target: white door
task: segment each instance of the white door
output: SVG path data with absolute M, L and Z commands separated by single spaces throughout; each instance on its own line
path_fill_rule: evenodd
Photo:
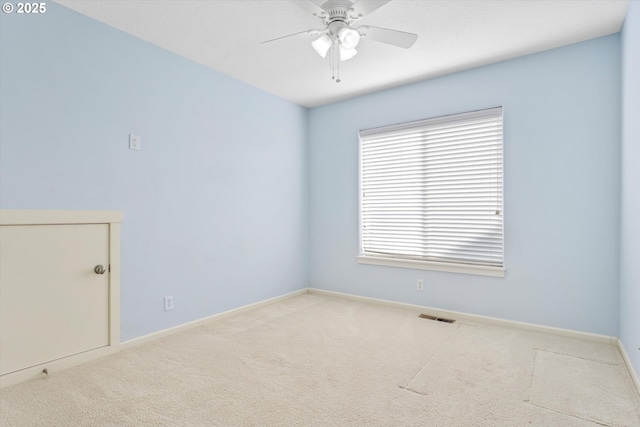
M 109 226 L 105 224 L 85 224 L 81 225 L 0 225 L 0 375 L 12 372 L 104 346 L 109 344 L 109 280 L 108 264 Z M 103 274 L 97 274 L 93 268 L 101 264 L 107 271 Z

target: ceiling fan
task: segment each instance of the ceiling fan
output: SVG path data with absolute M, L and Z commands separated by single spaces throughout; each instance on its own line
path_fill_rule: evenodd
M 262 44 L 299 36 L 317 37 L 311 44 L 314 49 L 320 56 L 326 57 L 329 52 L 334 73 L 333 79 L 339 83 L 339 62 L 353 58 L 357 53 L 356 47 L 362 39 L 368 39 L 407 49 L 411 47 L 418 38 L 417 34 L 390 29 L 367 25 L 362 25 L 354 28 L 353 24 L 362 18 L 388 3 L 390 0 L 289 0 L 298 6 L 320 19 L 325 28 L 321 29 L 312 29 L 280 37 L 262 42 Z

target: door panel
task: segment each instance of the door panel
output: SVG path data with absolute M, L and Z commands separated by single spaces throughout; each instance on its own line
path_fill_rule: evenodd
M 104 346 L 109 345 L 109 272 L 99 275 L 94 272 L 94 267 L 100 263 L 108 270 L 109 228 L 108 224 L 85 224 L 81 225 L 20 225 L 0 226 L 0 375 Z

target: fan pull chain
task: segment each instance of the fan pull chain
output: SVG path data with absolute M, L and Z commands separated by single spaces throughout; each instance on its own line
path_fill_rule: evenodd
M 334 48 L 335 44 L 332 44 L 330 50 L 330 68 L 332 72 L 332 79 L 335 80 L 335 74 L 334 55 Z
M 339 49 L 336 49 L 336 56 L 337 72 L 337 76 L 336 83 L 340 83 L 340 62 L 339 53 Z
M 336 83 L 340 83 L 340 56 L 339 58 L 340 52 L 337 47 L 339 43 L 334 41 L 330 48 L 329 54 L 330 62 L 330 68 L 332 72 L 332 79 L 336 81 Z
M 334 77 L 331 78 L 335 79 L 336 83 L 340 83 L 340 57 L 339 59 L 340 52 L 338 47 L 339 43 L 337 41 L 333 44 L 332 49 L 332 53 L 333 71 Z

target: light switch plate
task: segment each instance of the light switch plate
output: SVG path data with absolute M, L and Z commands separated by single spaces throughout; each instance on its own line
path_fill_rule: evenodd
M 141 148 L 141 137 L 137 135 L 129 134 L 129 148 L 132 150 L 140 150 Z

